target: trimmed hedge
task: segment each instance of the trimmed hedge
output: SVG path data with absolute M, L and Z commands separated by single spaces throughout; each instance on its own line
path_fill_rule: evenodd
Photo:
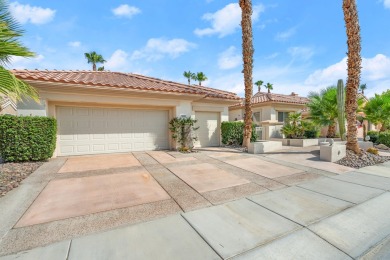
M 308 139 L 313 139 L 318 138 L 320 134 L 319 131 L 314 129 L 315 130 L 305 130 L 304 133 L 304 137 Z
M 384 132 L 380 132 L 378 136 L 378 143 L 383 144 L 389 147 L 390 147 L 390 131 L 386 131 Z
M 0 155 L 5 162 L 41 161 L 51 158 L 55 149 L 56 142 L 57 124 L 55 118 L 32 116 L 22 116 L 2 115 L 0 118 Z
M 375 131 L 369 131 L 368 130 L 367 135 L 370 136 L 370 140 L 368 140 L 374 143 L 378 143 L 378 140 L 379 132 Z
M 222 144 L 233 145 L 242 145 L 243 141 L 244 125 L 245 127 L 244 122 L 237 121 L 233 122 L 222 122 L 221 125 Z M 251 140 L 252 142 L 256 141 L 257 137 L 257 135 L 255 131 L 255 124 L 253 124 L 252 127 L 252 133 Z

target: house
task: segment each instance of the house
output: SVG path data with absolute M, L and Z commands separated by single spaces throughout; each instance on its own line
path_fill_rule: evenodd
M 14 101 L 11 99 L 5 96 L 1 96 L 0 94 L 0 115 L 8 114 L 12 115 L 16 115 L 17 113 L 17 107 Z
M 171 118 L 189 116 L 198 120 L 197 124 L 200 128 L 197 132 L 199 139 L 195 145 L 199 147 L 214 146 L 220 146 L 220 123 L 229 119 L 229 112 L 228 107 L 241 100 L 236 94 L 202 86 L 192 86 L 140 75 L 106 71 L 58 71 L 36 70 L 12 70 L 16 77 L 27 82 L 37 89 L 41 100 L 40 105 L 30 101 L 18 104 L 18 115 L 37 115 L 50 116 L 57 119 L 58 125 L 57 147 L 54 156 L 61 156 L 153 150 L 174 148 L 176 144 L 171 138 L 168 127 L 168 123 Z
M 289 95 L 270 93 L 262 92 L 258 91 L 252 98 L 252 104 L 253 122 L 260 127 L 258 133 L 261 139 L 266 140 L 273 138 L 282 138 L 282 134 L 280 130 L 289 113 L 294 112 L 301 112 L 305 111 L 306 105 L 309 101 L 309 99 L 305 97 L 301 97 L 297 94 L 293 92 Z M 229 121 L 239 121 L 244 119 L 245 107 L 242 99 L 241 102 L 229 107 Z

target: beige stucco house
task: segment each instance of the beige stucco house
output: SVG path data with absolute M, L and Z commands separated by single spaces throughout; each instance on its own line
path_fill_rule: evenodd
M 305 97 L 301 97 L 297 94 L 293 92 L 289 95 L 262 92 L 258 91 L 252 98 L 252 102 L 253 122 L 260 127 L 259 135 L 261 139 L 266 140 L 273 138 L 283 138 L 280 130 L 283 125 L 288 113 L 295 112 L 302 112 L 304 111 L 309 100 Z M 244 114 L 245 112 L 243 100 L 241 102 L 230 107 L 229 108 L 229 121 L 240 121 L 244 119 Z
M 56 118 L 58 122 L 58 135 L 55 156 L 60 156 L 152 150 L 159 149 L 170 149 L 175 147 L 175 142 L 171 139 L 168 127 L 169 120 L 175 117 L 190 116 L 198 120 L 199 129 L 197 133 L 199 140 L 195 146 L 220 146 L 220 122 L 229 120 L 229 112 L 228 107 L 237 103 L 240 99 L 236 94 L 202 86 L 192 86 L 139 75 L 105 71 L 101 72 L 87 71 L 41 71 L 13 70 L 12 72 L 19 78 L 27 82 L 37 89 L 42 103 L 26 102 L 18 104 L 18 115 L 30 115 L 51 116 Z

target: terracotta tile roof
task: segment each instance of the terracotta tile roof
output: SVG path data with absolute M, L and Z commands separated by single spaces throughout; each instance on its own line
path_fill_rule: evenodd
M 30 70 L 11 70 L 19 78 L 24 80 L 41 81 L 60 83 L 95 86 L 100 86 L 118 88 L 140 90 L 147 90 L 161 92 L 170 92 L 200 95 L 214 98 L 237 100 L 241 99 L 234 93 L 201 86 L 194 85 L 188 86 L 188 85 L 160 79 L 135 74 L 115 72 L 105 71 L 66 71 Z
M 282 103 L 293 104 L 301 104 L 303 105 L 308 103 L 309 99 L 305 97 L 299 97 L 297 94 L 293 93 L 289 95 L 271 93 L 263 92 L 257 92 L 252 98 L 252 105 L 268 102 Z M 243 106 L 243 103 L 244 99 L 242 99 L 240 103 L 233 106 L 231 107 L 238 107 Z

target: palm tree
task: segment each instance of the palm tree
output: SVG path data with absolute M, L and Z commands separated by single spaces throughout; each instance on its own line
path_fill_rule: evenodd
M 199 72 L 191 79 L 195 79 L 194 80 L 199 82 L 199 85 L 200 87 L 202 82 L 207 80 L 208 79 L 204 73 L 203 72 Z
M 259 80 L 254 83 L 258 88 L 258 92 L 260 92 L 262 84 L 263 84 L 263 81 L 261 80 Z
M 273 90 L 273 84 L 267 83 L 267 84 L 263 86 L 267 89 L 268 89 L 268 93 L 271 93 L 271 90 Z
M 253 66 L 253 53 L 254 51 L 253 46 L 252 23 L 251 17 L 252 15 L 252 4 L 251 0 L 239 0 L 239 4 L 242 11 L 241 17 L 242 39 L 243 66 L 244 81 L 245 89 L 245 115 L 244 119 L 245 125 L 244 131 L 243 146 L 248 147 L 249 146 L 252 133 L 252 106 L 251 101 L 253 93 L 253 80 L 252 76 Z
M 190 71 L 186 72 L 188 71 L 184 71 L 183 75 L 186 79 L 187 77 L 188 83 L 189 86 L 192 78 L 193 79 L 194 79 L 196 75 Z
M 360 92 L 361 90 L 362 95 L 364 95 L 364 91 L 367 89 L 367 85 L 366 84 L 362 84 L 359 86 Z
M 6 65 L 10 64 L 12 56 L 27 57 L 33 57 L 36 55 L 19 42 L 19 37 L 23 36 L 23 31 L 18 23 L 10 14 L 7 2 L 3 0 L 0 0 L 0 100 L 2 95 L 5 95 L 15 100 L 21 100 L 22 98 L 27 96 L 33 98 L 34 100 L 38 100 L 38 93 L 34 88 L 25 82 L 15 77 L 16 76 L 5 68 Z
M 377 94 L 366 103 L 363 109 L 363 111 L 365 114 L 365 119 L 366 119 L 375 124 L 381 124 L 381 128 L 380 131 L 385 131 L 386 127 L 390 125 L 390 94 L 382 93 L 384 94 L 380 95 Z
M 84 54 L 86 59 L 88 60 L 88 63 L 92 63 L 93 67 L 92 66 L 93 71 L 96 71 L 97 69 L 96 63 L 104 63 L 107 61 L 101 56 L 103 55 L 98 54 L 94 51 L 92 52 L 86 53 Z
M 361 49 L 361 45 L 360 28 L 356 0 L 343 0 L 343 10 L 346 29 L 348 51 L 347 55 L 348 75 L 346 87 L 346 105 L 347 127 L 347 141 L 346 145 L 348 149 L 353 151 L 357 154 L 361 153 L 358 143 L 356 122 L 357 118 L 356 113 L 358 107 L 357 100 L 357 92 L 359 87 L 361 70 L 361 57 L 360 53 Z
M 312 121 L 318 125 L 324 126 L 328 126 L 327 137 L 331 138 L 335 137 L 336 133 L 336 119 L 338 118 L 337 95 L 337 89 L 334 85 L 318 92 L 310 92 L 308 96 L 310 100 L 307 106 L 309 109 L 310 116 L 309 117 Z

